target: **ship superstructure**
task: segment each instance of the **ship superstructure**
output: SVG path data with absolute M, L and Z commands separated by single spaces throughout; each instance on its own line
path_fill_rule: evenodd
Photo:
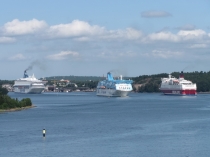
M 99 82 L 97 86 L 96 94 L 99 96 L 107 96 L 120 97 L 124 97 L 128 95 L 133 89 L 132 90 L 132 85 L 133 81 L 131 80 L 123 80 L 121 75 L 119 79 L 114 79 L 111 73 L 109 71 L 107 74 L 107 79 Z
M 22 78 L 15 80 L 15 84 L 14 82 L 13 88 L 14 92 L 18 93 L 33 94 L 38 94 L 42 93 L 42 92 L 45 88 L 45 84 L 46 82 L 39 80 L 34 76 L 34 73 L 32 76 L 28 76 L 27 72 L 26 71 L 25 69 L 24 74 L 23 78 Z
M 197 93 L 197 88 L 196 84 L 191 82 L 192 81 L 186 80 L 184 78 L 183 70 L 180 74 L 180 75 L 179 79 L 176 78 L 169 74 L 169 77 L 167 78 L 161 78 L 161 85 L 160 89 L 163 93 L 167 95 L 167 94 L 170 95 L 196 95 Z

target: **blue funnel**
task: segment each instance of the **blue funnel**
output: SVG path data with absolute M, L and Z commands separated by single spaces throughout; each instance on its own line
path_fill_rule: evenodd
M 112 75 L 109 71 L 107 74 L 107 78 L 109 81 L 114 80 Z

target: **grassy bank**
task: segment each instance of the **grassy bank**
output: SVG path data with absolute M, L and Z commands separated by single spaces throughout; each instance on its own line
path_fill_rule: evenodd
M 8 109 L 0 109 L 0 113 L 9 112 L 19 111 L 28 109 L 36 107 L 37 106 L 32 105 L 30 106 L 23 107 L 19 107 Z

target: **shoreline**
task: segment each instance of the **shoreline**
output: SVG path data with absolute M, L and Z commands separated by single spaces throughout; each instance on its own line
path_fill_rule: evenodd
M 0 109 L 0 113 L 9 112 L 20 111 L 32 108 L 37 107 L 33 105 L 32 105 L 30 106 L 29 106 L 18 108 L 4 109 Z

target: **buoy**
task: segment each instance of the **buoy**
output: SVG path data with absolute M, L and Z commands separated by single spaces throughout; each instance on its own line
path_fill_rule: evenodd
M 43 137 L 45 137 L 46 131 L 47 130 L 43 129 Z

